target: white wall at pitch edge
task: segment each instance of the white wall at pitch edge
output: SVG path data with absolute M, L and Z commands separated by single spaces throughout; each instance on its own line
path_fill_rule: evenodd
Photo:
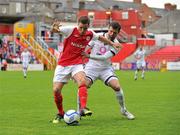
M 180 62 L 167 62 L 167 70 L 180 70 Z
M 44 65 L 42 64 L 29 64 L 28 69 L 28 71 L 43 71 L 44 69 Z M 22 64 L 8 64 L 7 67 L 7 71 L 22 71 Z

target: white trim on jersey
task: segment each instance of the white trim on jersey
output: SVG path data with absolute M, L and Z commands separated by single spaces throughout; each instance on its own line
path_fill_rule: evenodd
M 59 27 L 60 33 L 61 34 L 62 34 L 66 36 L 67 37 L 69 37 L 72 33 L 75 27 L 71 26 L 61 26 Z
M 60 26 L 59 29 L 60 29 L 60 33 L 66 36 L 66 38 L 70 36 L 75 28 L 79 29 L 77 28 L 79 27 L 67 26 Z M 90 31 L 94 34 L 93 35 L 92 40 L 98 40 L 99 39 L 99 35 L 92 30 L 90 29 L 87 30 Z

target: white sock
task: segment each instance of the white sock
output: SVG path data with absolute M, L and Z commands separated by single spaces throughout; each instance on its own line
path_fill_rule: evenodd
M 135 74 L 135 78 L 137 78 L 138 71 L 136 69 Z
M 122 110 L 126 110 L 125 103 L 124 99 L 125 101 L 123 91 L 121 88 L 120 91 L 115 91 L 116 95 L 116 97 Z
M 27 70 L 23 69 L 23 75 L 26 76 L 26 71 Z
M 80 112 L 80 104 L 79 93 L 78 95 L 79 91 L 77 94 L 77 112 Z
M 144 77 L 144 75 L 145 71 L 143 69 L 142 73 L 142 77 Z

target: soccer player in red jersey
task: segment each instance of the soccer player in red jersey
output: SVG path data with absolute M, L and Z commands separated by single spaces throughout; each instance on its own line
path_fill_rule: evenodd
M 62 89 L 64 85 L 65 84 L 66 84 L 71 77 L 74 79 L 78 86 L 78 93 L 81 107 L 80 110 L 80 115 L 83 116 L 90 115 L 93 113 L 86 107 L 87 99 L 87 91 L 85 75 L 83 67 L 84 62 L 83 61 L 83 57 L 82 53 L 85 49 L 88 44 L 91 40 L 98 40 L 110 45 L 118 49 L 121 45 L 119 43 L 115 43 L 110 40 L 109 40 L 103 36 L 98 35 L 94 32 L 92 30 L 88 30 L 90 22 L 89 18 L 86 16 L 81 16 L 78 20 L 78 26 L 76 27 L 63 27 L 61 26 L 59 21 L 55 21 L 53 25 L 52 26 L 52 32 L 59 32 L 65 35 L 65 38 L 63 43 L 64 45 L 63 51 L 61 56 L 58 62 L 58 64 L 55 70 L 53 81 L 53 86 L 54 98 L 58 111 L 58 113 L 52 122 L 55 123 L 59 123 L 61 119 L 62 119 L 64 114 L 63 103 Z

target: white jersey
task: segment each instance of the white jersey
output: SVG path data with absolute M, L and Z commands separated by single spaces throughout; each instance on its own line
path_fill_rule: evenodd
M 140 50 L 139 49 L 135 52 L 134 56 L 138 58 L 137 61 L 138 62 L 144 62 L 145 60 L 145 50 L 144 49 Z
M 91 55 L 102 55 L 109 51 L 111 51 L 114 55 L 118 53 L 118 51 L 116 49 L 109 45 L 106 45 L 102 42 L 98 40 L 96 41 L 92 40 L 89 44 L 89 45 L 92 49 L 91 51 Z M 111 58 L 107 59 L 102 61 L 103 60 L 97 60 L 89 59 L 89 61 L 86 65 L 86 67 L 92 67 L 101 68 L 105 68 L 111 66 Z M 106 37 L 107 39 L 107 34 L 104 35 L 104 34 L 105 33 L 99 33 L 99 35 L 103 35 Z M 117 39 L 116 39 L 113 41 L 119 43 Z
M 22 62 L 25 63 L 23 62 L 29 63 L 30 61 L 31 56 L 30 52 L 26 51 L 28 52 L 22 52 L 21 57 Z

